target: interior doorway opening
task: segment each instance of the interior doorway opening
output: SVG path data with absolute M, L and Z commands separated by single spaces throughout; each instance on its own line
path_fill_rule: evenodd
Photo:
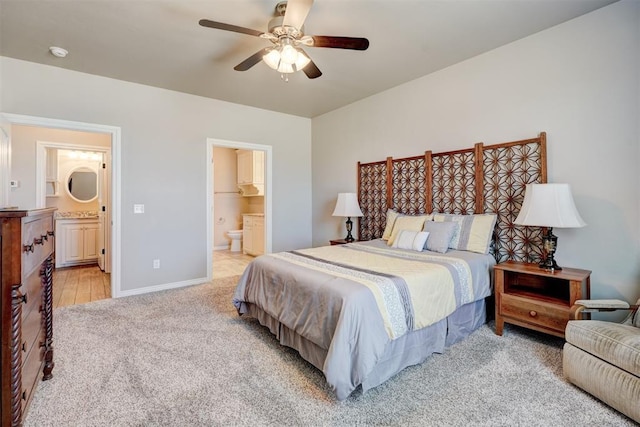
M 56 250 L 56 267 L 91 263 L 96 257 L 99 268 L 106 273 L 111 273 L 111 223 L 111 196 L 110 186 L 112 169 L 111 160 L 111 145 L 102 146 L 36 141 L 36 207 L 56 207 L 60 210 L 56 213 L 66 215 L 69 221 L 76 221 L 77 225 L 71 225 L 68 236 L 58 234 L 57 243 L 64 242 L 69 244 L 58 244 Z M 72 259 L 68 260 L 65 253 L 66 249 L 73 250 Z M 61 221 L 56 221 L 56 233 L 61 233 L 68 227 L 58 230 Z M 90 190 L 85 197 L 77 192 L 84 188 Z M 75 232 L 82 226 L 81 222 L 87 223 L 88 227 L 82 227 L 81 232 Z M 91 181 L 90 185 L 83 185 L 82 179 L 86 179 Z M 74 244 L 66 241 L 73 237 Z M 71 198 L 71 203 L 62 203 Z
M 254 256 L 272 252 L 272 186 L 271 168 L 272 158 L 272 147 L 267 145 L 212 139 L 207 139 L 207 276 L 210 281 L 213 277 L 214 261 L 213 250 L 231 250 L 240 255 L 250 255 Z M 262 176 L 262 181 L 252 178 L 255 167 L 261 169 L 260 173 L 254 174 Z M 234 243 L 233 238 L 242 240 Z M 248 172 L 246 165 L 252 165 Z
M 109 199 L 107 205 L 111 208 L 105 220 L 105 227 L 109 229 L 105 236 L 109 241 L 108 245 L 110 249 L 105 255 L 109 255 L 105 258 L 105 269 L 110 271 L 110 283 L 111 297 L 115 298 L 121 296 L 121 230 L 120 221 L 121 215 L 120 184 L 121 180 L 120 163 L 121 131 L 119 127 L 104 125 L 47 118 L 3 113 L 1 119 L 10 126 L 14 125 L 31 126 L 47 129 L 67 130 L 102 134 L 106 134 L 110 141 L 109 148 L 104 150 L 103 155 L 106 163 L 111 165 L 110 175 L 103 181 L 107 187 L 102 194 Z M 38 175 L 36 182 L 40 182 L 43 187 L 38 189 L 38 196 L 34 195 L 37 204 L 42 193 L 46 199 L 46 178 L 44 186 Z M 96 147 L 91 146 L 90 150 L 95 151 Z M 8 142 L 11 148 L 11 135 Z M 41 159 L 43 163 L 47 159 Z M 42 171 L 42 168 L 36 169 Z

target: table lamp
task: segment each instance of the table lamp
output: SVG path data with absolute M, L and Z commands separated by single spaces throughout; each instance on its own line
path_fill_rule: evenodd
M 362 217 L 363 215 L 358 203 L 357 195 L 354 193 L 339 193 L 334 211 L 332 215 L 335 216 L 347 217 L 346 225 L 347 233 L 345 240 L 347 242 L 352 242 L 355 240 L 351 234 L 352 228 L 352 224 L 351 217 Z
M 580 216 L 574 204 L 569 184 L 552 183 L 554 184 L 526 184 L 525 195 L 522 207 L 514 223 L 518 225 L 548 227 L 542 237 L 543 249 L 543 259 L 539 266 L 546 270 L 561 270 L 553 257 L 557 247 L 557 238 L 552 232 L 553 227 L 564 228 L 577 228 L 587 225 Z

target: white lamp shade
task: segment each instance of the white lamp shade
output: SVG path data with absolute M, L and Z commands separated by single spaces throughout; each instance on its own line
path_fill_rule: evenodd
M 357 195 L 354 193 L 339 193 L 335 208 L 332 216 L 351 217 L 362 217 L 363 215 L 358 202 Z
M 575 228 L 582 227 L 586 225 L 577 210 L 572 196 L 569 184 L 527 184 L 525 192 L 525 196 L 522 207 L 514 223 L 526 226 L 557 227 L 560 228 Z

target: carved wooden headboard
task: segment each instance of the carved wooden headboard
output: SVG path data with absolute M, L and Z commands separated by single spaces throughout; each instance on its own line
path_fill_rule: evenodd
M 537 262 L 541 256 L 541 229 L 536 227 L 525 227 L 512 224 L 521 209 L 526 183 L 547 183 L 546 144 L 546 133 L 542 132 L 537 138 L 485 146 L 482 142 L 469 149 L 438 153 L 427 151 L 424 155 L 400 159 L 387 158 L 384 162 L 358 163 L 358 193 L 360 206 L 364 215 L 359 221 L 359 240 L 368 240 L 381 237 L 385 226 L 387 209 L 391 208 L 403 214 L 414 215 L 434 212 L 458 214 L 497 213 L 497 219 L 492 246 L 492 253 L 498 262 L 507 260 Z

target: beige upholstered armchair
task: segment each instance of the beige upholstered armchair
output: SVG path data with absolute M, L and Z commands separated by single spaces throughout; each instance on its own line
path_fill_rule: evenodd
M 579 387 L 636 421 L 640 423 L 640 314 L 638 310 L 639 301 L 633 306 L 618 300 L 578 300 L 572 308 L 573 319 L 568 322 L 565 333 L 566 342 L 563 351 L 563 371 L 567 380 Z M 583 314 L 595 311 L 611 311 L 619 309 L 630 310 L 630 315 L 621 323 L 617 323 L 598 320 L 582 320 Z

